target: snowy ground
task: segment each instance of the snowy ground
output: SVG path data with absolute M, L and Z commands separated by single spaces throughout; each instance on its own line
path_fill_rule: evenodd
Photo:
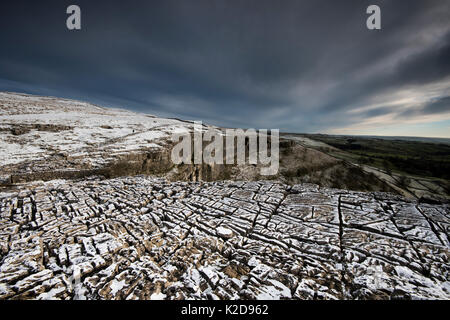
M 88 179 L 77 182 L 60 180 L 40 183 L 16 193 L 0 195 L 0 299 L 239 299 L 380 299 L 401 298 L 424 299 L 450 299 L 449 264 L 449 205 L 425 205 L 381 193 L 362 193 L 320 188 L 314 185 L 289 186 L 270 182 L 229 182 L 204 183 L 184 182 L 168 183 L 161 179 L 137 176 L 110 180 Z
M 192 127 L 190 123 L 172 119 L 159 118 L 146 114 L 140 114 L 125 110 L 103 108 L 90 104 L 77 101 L 10 93 L 0 93 L 0 147 L 2 151 L 0 155 L 0 168 L 3 174 L 15 172 L 27 164 L 27 171 L 37 171 L 46 169 L 35 167 L 43 160 L 56 163 L 62 159 L 73 163 L 63 164 L 59 167 L 98 167 L 122 154 L 137 151 L 161 148 L 171 137 L 174 132 L 186 131 Z

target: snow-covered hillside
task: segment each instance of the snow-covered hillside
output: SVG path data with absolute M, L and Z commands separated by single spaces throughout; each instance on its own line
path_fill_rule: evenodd
M 185 128 L 187 123 L 177 120 L 159 118 L 146 114 L 140 114 L 125 110 L 104 108 L 89 104 L 70 100 L 5 93 L 0 93 L 0 130 L 5 132 L 0 136 L 2 149 L 6 146 L 6 152 L 2 152 L 0 159 L 0 165 L 20 162 L 33 157 L 44 157 L 51 152 L 65 152 L 74 157 L 87 154 L 93 146 L 103 151 L 114 153 L 145 148 L 159 147 L 158 142 L 169 137 L 176 130 Z M 18 126 L 23 127 L 27 132 L 17 135 L 7 132 Z M 54 126 L 54 130 L 50 127 L 46 131 L 35 126 L 40 124 Z M 23 150 L 22 145 L 26 145 L 26 150 Z
M 44 171 L 49 170 L 67 170 L 81 168 L 86 169 L 97 168 L 112 160 L 117 159 L 120 155 L 138 151 L 159 149 L 167 143 L 174 132 L 190 130 L 191 123 L 179 120 L 159 118 L 151 115 L 137 113 L 125 110 L 104 108 L 94 105 L 77 101 L 48 97 L 43 97 L 4 92 L 0 94 L 0 162 L 4 178 L 8 173 Z

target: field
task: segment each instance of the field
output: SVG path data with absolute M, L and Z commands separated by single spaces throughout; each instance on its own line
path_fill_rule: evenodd
M 398 179 L 400 184 L 408 185 L 412 177 L 420 180 L 424 179 L 435 183 L 442 187 L 447 195 L 449 194 L 450 166 L 450 140 L 442 139 L 434 139 L 390 137 L 339 136 L 316 134 L 302 135 L 313 140 L 322 142 L 331 147 L 329 148 L 323 146 L 317 147 L 321 150 L 326 152 L 332 156 L 365 166 L 376 168 L 390 175 L 395 175 Z

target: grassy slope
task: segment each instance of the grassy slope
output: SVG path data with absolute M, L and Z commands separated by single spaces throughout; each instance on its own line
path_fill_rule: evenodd
M 323 142 L 338 149 L 339 150 L 328 150 L 329 154 L 339 158 L 378 168 L 385 171 L 395 173 L 399 175 L 405 175 L 430 179 L 441 182 L 441 184 L 448 186 L 450 181 L 450 144 L 394 139 L 386 139 L 370 137 L 340 136 L 316 135 L 304 135 L 309 138 Z

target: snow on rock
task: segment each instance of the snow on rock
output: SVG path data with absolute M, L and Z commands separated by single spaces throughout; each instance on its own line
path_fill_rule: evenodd
M 138 113 L 126 110 L 99 107 L 95 105 L 78 101 L 48 97 L 35 96 L 5 92 L 0 92 L 0 147 L 2 151 L 0 155 L 0 171 L 6 180 L 8 176 L 27 175 L 32 180 L 41 172 L 89 170 L 100 169 L 108 164 L 117 162 L 127 157 L 130 153 L 143 154 L 161 151 L 171 140 L 172 134 L 176 132 L 189 132 L 192 128 L 192 123 L 174 119 L 159 118 L 148 114 Z
M 291 186 L 267 181 L 253 182 L 229 181 L 208 183 L 192 182 L 168 182 L 160 178 L 136 176 L 111 179 L 90 178 L 78 181 L 57 180 L 34 184 L 0 195 L 0 299 L 394 299 L 450 299 L 450 287 L 448 279 L 449 260 L 448 232 L 450 225 L 448 204 L 435 205 L 419 203 L 392 195 L 319 188 L 310 184 Z M 339 206 L 343 219 L 334 219 Z
M 218 227 L 216 230 L 217 235 L 225 239 L 230 239 L 233 235 L 233 231 L 231 229 L 223 227 Z
M 292 298 L 291 292 L 290 289 L 280 282 L 276 280 L 271 279 L 268 281 L 272 284 L 269 286 L 264 286 L 260 289 L 261 291 L 256 297 L 256 299 L 261 300 L 273 300 L 288 299 Z

